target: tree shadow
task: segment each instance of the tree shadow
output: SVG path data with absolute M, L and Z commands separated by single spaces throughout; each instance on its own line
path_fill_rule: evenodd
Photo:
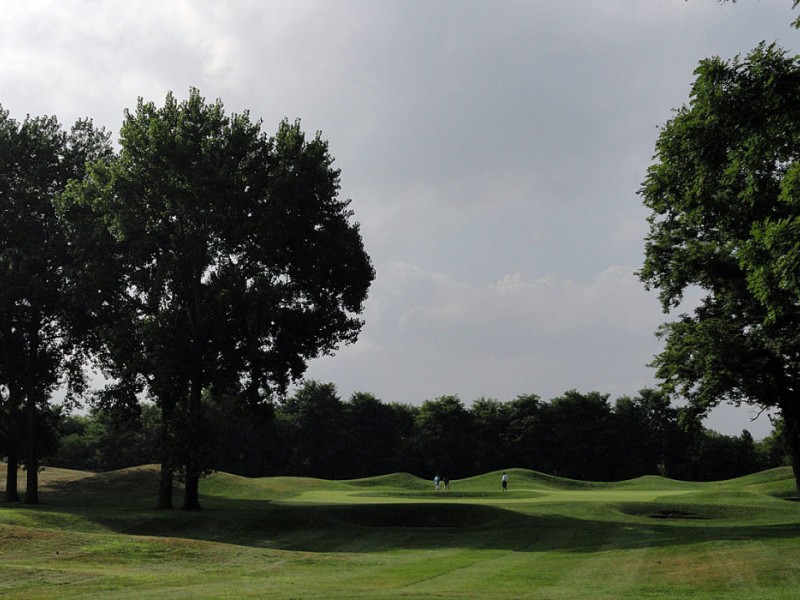
M 538 552 L 559 551 L 585 553 L 611 549 L 631 549 L 694 544 L 699 542 L 780 539 L 800 537 L 800 520 L 786 524 L 743 524 L 741 519 L 727 526 L 725 521 L 667 509 L 663 503 L 651 511 L 632 512 L 629 505 L 619 505 L 618 518 L 609 513 L 608 520 L 548 514 L 526 514 L 503 506 L 446 501 L 426 502 L 373 502 L 346 504 L 305 504 L 266 499 L 236 499 L 214 496 L 201 496 L 203 510 L 190 512 L 149 509 L 143 498 L 152 503 L 152 487 L 136 485 L 134 490 L 107 490 L 102 494 L 76 496 L 75 483 L 57 482 L 51 486 L 50 504 L 44 505 L 45 510 L 75 515 L 115 533 L 134 535 L 181 538 L 276 549 L 311 552 L 372 552 L 376 551 L 460 548 Z

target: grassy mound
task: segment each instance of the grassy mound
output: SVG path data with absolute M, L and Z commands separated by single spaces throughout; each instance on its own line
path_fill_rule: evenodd
M 247 500 L 274 500 L 293 497 L 309 491 L 345 489 L 344 484 L 337 482 L 313 478 L 289 477 L 248 478 L 221 472 L 214 472 L 202 481 L 202 493 L 208 496 Z
M 345 482 L 352 486 L 373 488 L 377 487 L 404 490 L 417 490 L 430 489 L 434 484 L 408 473 L 395 473 L 379 476 L 356 479 Z

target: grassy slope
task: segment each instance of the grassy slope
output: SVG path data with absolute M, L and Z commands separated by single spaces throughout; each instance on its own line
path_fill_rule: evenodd
M 800 578 L 800 504 L 781 499 L 793 489 L 789 469 L 777 469 L 726 482 L 686 483 L 651 476 L 618 483 L 575 482 L 521 469 L 509 470 L 510 492 L 499 492 L 500 472 L 453 482 L 449 492 L 434 492 L 432 483 L 404 474 L 341 482 L 296 478 L 247 479 L 218 472 L 202 482 L 203 512 L 152 511 L 158 469 L 149 466 L 97 475 L 48 468 L 42 474 L 44 504 L 35 508 L 0 504 L 0 598 L 128 597 L 213 598 L 271 597 L 542 598 L 795 598 Z

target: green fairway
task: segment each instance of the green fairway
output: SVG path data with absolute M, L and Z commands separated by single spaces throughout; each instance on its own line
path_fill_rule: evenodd
M 450 491 L 434 491 L 432 483 L 404 474 L 341 482 L 286 477 L 248 479 L 218 472 L 202 482 L 202 512 L 153 511 L 158 472 L 153 465 L 101 475 L 47 468 L 42 474 L 42 506 L 0 505 L 0 598 L 245 598 L 540 598 L 544 599 L 609 598 L 797 598 L 800 587 L 800 504 L 791 500 L 794 481 L 787 467 L 725 482 L 685 483 L 652 476 L 619 483 L 595 483 L 566 480 L 523 470 L 510 470 L 509 492 L 501 493 L 499 472 L 452 482 Z

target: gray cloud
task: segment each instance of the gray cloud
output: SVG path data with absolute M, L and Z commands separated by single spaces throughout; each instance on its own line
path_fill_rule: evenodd
M 308 375 L 337 383 L 344 394 L 365 389 L 388 401 L 418 402 L 444 393 L 458 393 L 466 402 L 485 395 L 507 400 L 520 393 L 537 393 L 547 398 L 573 388 L 623 395 L 655 382 L 646 364 L 660 347 L 652 332 L 663 319 L 654 294 L 645 293 L 633 274 L 641 262 L 646 213 L 635 194 L 650 162 L 658 128 L 686 98 L 698 60 L 713 55 L 729 57 L 776 38 L 792 50 L 791 2 L 727 4 L 652 0 L 562 0 L 558 2 L 399 1 L 343 0 L 335 3 L 309 0 L 217 2 L 184 0 L 80 3 L 34 0 L 7 8 L 0 26 L 0 102 L 15 115 L 56 114 L 64 123 L 86 114 L 113 131 L 139 95 L 159 103 L 169 89 L 180 97 L 193 85 L 210 98 L 221 98 L 230 112 L 248 109 L 272 131 L 280 119 L 301 117 L 307 131 L 322 130 L 342 171 L 342 195 L 350 198 L 378 274 L 365 314 L 367 324 L 359 342 L 311 365 Z M 750 425 L 746 411 L 721 411 L 709 424 L 724 431 L 768 431 L 766 419 Z

